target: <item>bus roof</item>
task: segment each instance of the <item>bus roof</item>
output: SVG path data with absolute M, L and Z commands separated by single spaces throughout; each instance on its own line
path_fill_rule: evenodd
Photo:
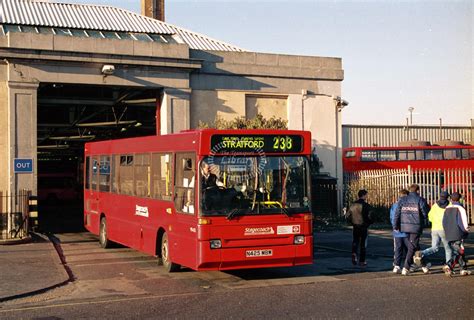
M 276 135 L 281 136 L 298 135 L 303 137 L 303 144 L 300 152 L 290 152 L 301 154 L 311 154 L 311 134 L 309 131 L 287 130 L 253 129 L 226 130 L 208 129 L 200 129 L 196 130 L 186 130 L 171 134 L 109 140 L 93 142 L 89 142 L 85 144 L 85 154 L 118 153 L 124 154 L 131 153 L 156 151 L 163 152 L 188 151 L 197 151 L 198 154 L 205 155 L 210 153 L 211 141 L 211 137 L 215 135 L 249 136 L 256 135 Z

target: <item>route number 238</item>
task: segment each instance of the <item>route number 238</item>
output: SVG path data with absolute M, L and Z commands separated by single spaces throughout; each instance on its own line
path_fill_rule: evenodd
M 273 149 L 276 150 L 283 150 L 281 151 L 291 150 L 293 146 L 293 142 L 291 137 L 276 136 L 278 137 L 273 137 Z

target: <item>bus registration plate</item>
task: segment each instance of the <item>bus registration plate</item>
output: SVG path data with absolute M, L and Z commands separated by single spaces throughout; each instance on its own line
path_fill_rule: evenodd
M 264 250 L 247 250 L 246 253 L 246 257 L 255 257 L 268 256 L 272 256 L 273 253 L 271 249 L 266 249 Z

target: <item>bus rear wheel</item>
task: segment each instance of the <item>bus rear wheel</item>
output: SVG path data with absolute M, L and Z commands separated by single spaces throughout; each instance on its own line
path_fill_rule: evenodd
M 164 267 L 167 272 L 175 272 L 179 270 L 180 269 L 180 265 L 172 262 L 170 259 L 169 243 L 167 233 L 164 233 L 162 238 L 161 247 L 161 260 Z
M 104 217 L 102 217 L 100 221 L 99 239 L 99 243 L 102 248 L 109 248 L 112 246 L 112 242 L 108 239 L 107 231 L 107 227 L 106 218 Z

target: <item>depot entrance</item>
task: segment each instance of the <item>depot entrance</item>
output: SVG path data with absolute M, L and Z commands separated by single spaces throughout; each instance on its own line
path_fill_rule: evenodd
M 37 141 L 38 149 L 38 196 L 39 228 L 43 231 L 56 232 L 70 232 L 82 230 L 83 203 L 82 199 L 83 189 L 83 164 L 84 144 L 89 141 L 95 141 L 152 135 L 156 134 L 156 102 L 161 92 L 160 88 L 148 89 L 112 86 L 76 85 L 52 83 L 44 83 L 39 86 L 38 91 Z

